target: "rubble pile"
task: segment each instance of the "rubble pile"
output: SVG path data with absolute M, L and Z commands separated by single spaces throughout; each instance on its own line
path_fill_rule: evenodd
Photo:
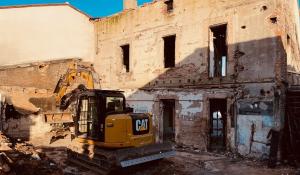
M 53 161 L 46 156 L 41 149 L 37 149 L 32 145 L 28 143 L 19 141 L 14 142 L 10 141 L 10 139 L 0 132 L 0 175 L 42 175 L 40 174 L 47 175 L 62 175 L 63 173 L 62 168 Z
M 12 150 L 12 144 L 9 138 L 5 136 L 1 131 L 0 133 L 0 151 L 8 151 Z

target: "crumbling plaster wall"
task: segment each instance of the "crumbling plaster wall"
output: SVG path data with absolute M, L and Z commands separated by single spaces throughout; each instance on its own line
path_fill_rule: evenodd
M 0 67 L 0 79 L 1 83 L 0 88 L 0 94 L 2 94 L 2 101 L 4 102 L 0 113 L 1 119 L 0 123 L 1 127 L 1 131 L 14 138 L 19 138 L 29 140 L 42 136 L 51 130 L 50 125 L 45 123 L 43 114 L 38 112 L 41 112 L 55 110 L 55 102 L 53 94 L 54 89 L 61 75 L 65 73 L 69 65 L 74 60 L 71 59 L 67 60 L 44 62 L 39 62 L 27 64 L 20 64 L 12 66 L 4 66 Z M 13 105 L 13 109 L 8 110 L 8 105 Z
M 256 1 L 235 0 L 217 1 L 209 0 L 205 1 L 191 0 L 174 0 L 174 8 L 173 12 L 167 12 L 166 6 L 163 1 L 156 1 L 135 10 L 128 10 L 110 17 L 95 20 L 97 35 L 97 55 L 95 61 L 95 67 L 102 78 L 102 87 L 109 89 L 121 89 L 127 91 L 129 103 L 137 109 L 141 105 L 148 104 L 143 109 L 152 112 L 159 117 L 160 113 L 155 106 L 159 106 L 158 94 L 164 97 L 178 100 L 176 108 L 176 138 L 178 142 L 202 148 L 207 146 L 209 116 L 208 99 L 213 98 L 228 98 L 228 108 L 237 107 L 237 101 L 249 100 L 274 101 L 276 95 L 284 93 L 282 82 L 286 76 L 286 56 L 280 30 L 286 23 L 281 20 L 272 23 L 271 19 L 275 14 L 279 20 L 283 15 L 277 12 L 283 10 L 277 1 L 270 0 Z M 228 64 L 226 77 L 218 78 L 208 78 L 209 32 L 209 26 L 227 23 Z M 176 49 L 175 68 L 164 68 L 163 41 L 162 37 L 176 34 Z M 186 109 L 180 104 L 184 96 L 192 98 L 189 94 L 194 92 L 203 98 L 197 109 L 206 109 L 206 112 L 195 113 L 191 112 L 186 116 L 180 113 Z M 228 122 L 227 138 L 229 147 L 233 148 L 239 144 L 237 137 L 240 132 L 231 126 L 230 122 Z M 120 46 L 130 43 L 130 70 L 128 73 L 122 63 L 122 55 Z M 274 121 L 269 129 L 276 124 L 280 125 L 280 114 L 277 110 L 272 117 Z M 226 121 L 233 121 L 235 127 L 239 118 L 238 114 L 228 110 L 235 117 Z M 257 134 L 264 135 L 266 131 L 258 127 Z M 250 128 L 244 136 L 248 138 Z M 250 121 L 243 125 L 248 126 Z M 175 93 L 173 97 L 169 93 Z M 213 95 L 209 95 L 213 91 Z M 218 91 L 226 91 L 221 93 Z
M 38 62 L 27 64 L 20 64 L 12 66 L 0 66 L 0 82 L 1 80 L 0 90 L 5 104 L 13 105 L 15 112 L 11 111 L 9 116 L 5 111 L 4 108 L 0 108 L 4 110 L 0 112 L 1 119 L 0 123 L 2 131 L 11 136 L 17 138 L 22 138 L 31 139 L 35 137 L 38 137 L 50 131 L 50 125 L 45 123 L 43 114 L 38 112 L 55 111 L 56 109 L 53 91 L 61 75 L 65 74 L 70 64 L 81 60 L 75 59 L 65 59 L 67 60 Z
M 254 1 L 232 1 L 220 2 L 187 0 L 187 1 L 175 1 L 173 13 L 167 13 L 163 1 L 159 1 L 138 9 L 126 11 L 107 18 L 100 19 L 95 22 L 98 35 L 98 54 L 95 60 L 95 66 L 98 71 L 103 74 L 102 82 L 103 87 L 112 88 L 135 88 L 148 86 L 155 87 L 159 84 L 170 85 L 171 87 L 183 85 L 195 85 L 244 82 L 254 82 L 275 81 L 275 66 L 269 66 L 275 64 L 282 51 L 280 39 L 275 30 L 279 26 L 270 23 L 269 18 L 275 10 L 275 4 L 271 1 L 259 1 L 252 3 Z M 228 72 L 228 76 L 223 78 L 209 79 L 207 74 L 208 58 L 209 26 L 223 23 L 228 23 L 228 43 L 229 47 L 228 52 L 229 57 Z M 163 41 L 162 37 L 166 36 L 176 34 L 176 67 L 172 69 L 165 69 L 163 63 Z M 130 44 L 130 72 L 126 74 L 126 71 L 122 64 L 121 51 L 120 46 L 124 44 Z M 263 6 L 267 6 L 267 10 L 262 10 Z M 240 28 L 243 26 L 247 27 L 244 29 Z M 262 25 L 255 25 L 260 22 Z
M 87 70 L 92 69 L 92 64 L 89 62 L 84 62 L 80 59 L 73 58 L 75 59 L 68 59 L 51 61 L 35 62 L 30 63 L 26 64 L 22 64 L 7 66 L 0 66 L 0 82 L 1 80 L 0 90 L 9 96 L 16 100 L 18 97 L 24 101 L 24 102 L 31 103 L 43 111 L 50 111 L 56 109 L 54 98 L 54 91 L 61 77 L 66 74 L 71 65 L 76 64 L 85 67 Z M 67 89 L 67 93 L 72 90 L 76 88 L 79 84 L 83 84 L 87 85 L 87 81 L 80 77 L 75 77 Z M 94 77 L 95 79 L 95 87 L 98 81 L 98 77 Z
M 45 134 L 50 132 L 52 128 L 49 124 L 45 123 L 43 114 L 37 115 L 31 114 L 33 115 L 23 116 L 19 118 L 11 118 L 2 123 L 2 131 L 12 138 L 28 140 L 32 140 L 37 138 L 41 138 L 45 137 Z
M 87 61 L 92 61 L 95 54 L 95 45 L 94 24 L 91 22 L 89 17 L 83 14 L 66 4 L 55 5 L 42 5 L 7 7 L 0 7 L 0 32 L 2 36 L 0 39 L 0 65 L 10 65 L 33 62 L 54 60 L 70 58 L 81 58 Z
M 177 144 L 182 145 L 189 146 L 203 150 L 207 150 L 207 146 L 209 141 L 209 105 L 206 101 L 212 98 L 218 98 L 223 99 L 233 95 L 231 90 L 226 90 L 214 89 L 208 90 L 192 89 L 184 90 L 177 88 L 178 89 L 166 90 L 168 89 L 163 90 L 141 91 L 127 90 L 125 94 L 127 98 L 127 105 L 134 108 L 134 112 L 141 113 L 153 113 L 153 123 L 156 133 L 156 140 L 160 142 L 163 140 L 163 118 L 161 117 L 163 112 L 162 100 L 167 99 L 174 99 L 175 101 L 175 140 Z M 228 104 L 227 108 L 228 113 L 227 120 L 229 120 L 226 127 L 228 127 L 228 147 L 234 146 L 234 142 L 230 141 L 232 137 L 231 132 L 231 122 L 232 114 L 230 111 L 230 107 L 232 103 L 232 98 L 227 99 Z
M 279 15 L 280 13 L 281 19 L 278 19 L 283 21 L 285 25 L 281 28 L 280 32 L 282 37 L 283 42 L 287 52 L 287 61 L 288 71 L 300 73 L 300 52 L 299 48 L 300 44 L 300 31 L 299 20 L 300 22 L 299 16 L 299 12 L 298 5 L 297 1 L 278 1 L 278 6 L 281 6 L 281 10 L 278 10 Z M 289 40 L 288 42 L 288 38 L 289 36 Z
M 44 112 L 59 112 L 54 99 L 54 90 L 61 76 L 63 76 L 67 71 L 71 64 L 77 63 L 75 64 L 84 66 L 88 69 L 91 65 L 91 63 L 83 62 L 79 59 L 64 59 L 66 60 L 61 60 L 37 62 L 7 66 L 0 66 L 0 79 L 1 83 L 0 88 L 0 96 L 5 105 L 0 106 L 0 117 L 1 115 L 0 126 L 1 130 L 10 136 L 16 138 L 28 139 L 30 140 L 35 138 L 42 137 L 52 129 L 49 124 L 45 122 Z M 77 87 L 78 84 L 84 84 L 87 82 L 78 76 L 67 89 L 67 92 Z M 13 105 L 13 108 L 8 108 L 8 105 Z
M 281 17 L 279 20 L 286 25 L 282 26 L 278 32 L 281 34 L 282 39 L 286 52 L 287 57 L 287 61 L 288 81 L 289 85 L 300 85 L 300 43 L 300 38 L 299 40 L 300 35 L 299 12 L 298 5 L 297 1 L 278 1 L 278 6 L 279 6 L 281 10 L 278 10 L 278 15 L 279 13 Z
M 16 139 L 20 139 L 31 140 L 40 137 L 44 137 L 46 133 L 51 130 L 51 126 L 44 121 L 44 117 L 42 114 L 38 114 L 33 111 L 29 111 L 24 109 L 18 109 L 19 106 L 15 106 L 15 103 L 13 108 L 8 107 L 16 100 L 20 101 L 24 107 L 28 103 L 24 102 L 24 94 L 23 94 L 16 98 L 12 100 L 12 96 L 8 94 L 1 89 L 0 92 L 0 118 L 1 116 L 0 125 L 0 130 L 9 136 Z M 17 110 L 18 112 L 14 111 Z
M 127 102 L 130 107 L 134 108 L 134 112 L 148 112 L 153 114 L 154 118 L 154 125 L 156 133 L 156 141 L 163 141 L 163 126 L 162 109 L 162 105 L 161 100 L 166 99 L 175 99 L 175 139 L 177 143 L 181 143 L 199 148 L 206 149 L 207 135 L 204 133 L 208 133 L 207 123 L 207 119 L 203 117 L 202 113 L 204 112 L 203 100 L 203 92 L 198 90 L 190 91 L 182 91 L 179 89 L 176 91 L 171 91 L 165 90 L 148 92 L 146 91 L 131 92 L 127 91 L 126 95 L 128 98 Z
M 63 75 L 67 70 L 69 66 L 73 61 L 73 59 L 66 59 L 64 60 L 50 61 L 38 62 L 34 62 L 26 64 L 20 64 L 9 66 L 0 66 L 0 76 L 1 86 L 15 86 L 25 88 L 32 88 L 43 89 L 53 91 L 61 75 Z

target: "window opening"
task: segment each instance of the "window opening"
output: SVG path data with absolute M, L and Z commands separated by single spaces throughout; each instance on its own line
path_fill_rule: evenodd
M 123 106 L 123 98 L 121 97 L 106 97 L 106 106 L 107 112 L 120 112 L 124 111 Z
M 173 36 L 168 36 L 163 38 L 164 40 L 164 64 L 165 68 L 168 68 L 175 67 L 175 47 L 176 39 L 176 35 L 171 35 Z
M 80 115 L 78 123 L 79 126 L 78 127 L 79 135 L 86 137 L 97 138 L 98 136 L 98 131 L 99 127 L 98 124 L 99 122 L 98 119 L 97 104 L 95 98 L 96 97 L 88 97 L 90 98 L 83 99 L 81 100 L 80 109 Z
M 174 5 L 173 0 L 166 0 L 165 3 L 167 7 L 167 12 L 172 12 L 174 8 Z
M 130 57 L 130 45 L 129 44 L 121 46 L 122 51 L 122 55 L 123 59 L 122 58 L 123 62 L 123 66 L 126 68 L 126 72 L 129 72 L 130 70 L 130 59 L 129 61 Z
M 289 35 L 287 35 L 287 45 L 286 49 L 287 59 L 288 61 L 291 60 L 292 53 L 291 44 L 291 39 Z
M 209 59 L 209 77 L 225 77 L 227 73 L 227 48 L 228 50 L 226 38 L 227 40 L 227 25 L 225 24 L 226 25 L 222 25 L 211 27 L 210 30 L 210 43 L 209 48 L 210 52 Z

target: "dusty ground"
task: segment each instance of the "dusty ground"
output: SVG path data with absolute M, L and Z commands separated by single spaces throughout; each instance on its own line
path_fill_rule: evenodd
M 274 169 L 267 168 L 267 162 L 245 159 L 231 155 L 227 156 L 220 154 L 205 152 L 201 152 L 183 148 L 177 150 L 175 157 L 149 163 L 125 169 L 121 169 L 113 172 L 110 174 L 139 175 L 209 175 L 239 175 L 243 174 L 252 175 L 292 175 L 296 174 L 296 169 L 288 166 L 278 166 Z M 0 175 L 4 174 L 11 175 L 90 175 L 94 175 L 98 174 L 81 167 L 80 167 L 67 161 L 66 149 L 63 145 L 67 144 L 67 140 L 60 140 L 52 144 L 47 144 L 47 137 L 39 139 L 30 143 L 18 142 L 11 144 L 6 140 L 2 142 L 0 149 L 3 148 L 9 151 L 8 155 L 13 161 L 13 163 L 7 163 L 10 167 L 10 171 L 5 173 L 0 169 Z M 0 164 L 4 165 L 2 159 L 0 159 Z
M 296 174 L 296 170 L 291 167 L 284 167 L 280 166 L 274 169 L 270 169 L 266 167 L 267 162 L 259 162 L 251 160 L 245 160 L 233 159 L 226 157 L 222 155 L 218 155 L 209 153 L 205 153 L 185 151 L 177 151 L 177 155 L 175 157 L 163 160 L 145 164 L 113 172 L 111 174 L 138 175 L 155 175 L 159 174 L 168 175 L 239 175 L 243 174 L 252 175 L 292 175 Z M 87 170 L 83 168 L 80 168 L 73 164 L 71 164 L 65 161 L 66 155 L 63 149 L 58 149 L 54 148 L 48 150 L 46 154 L 56 162 L 62 165 L 64 174 L 71 175 L 96 175 L 96 173 Z
M 242 159 L 238 158 L 230 158 L 220 154 L 216 154 L 204 152 L 200 152 L 185 150 L 178 150 L 175 157 L 159 161 L 149 163 L 138 166 L 133 167 L 115 171 L 110 174 L 138 175 L 155 175 L 159 174 L 166 175 L 239 175 L 243 174 L 252 175 L 292 175 L 296 174 L 296 169 L 288 166 L 279 166 L 275 169 L 271 169 L 267 168 L 267 162 Z M 97 173 L 92 172 L 85 169 L 69 163 L 66 160 L 66 154 L 63 148 L 51 148 L 45 151 L 47 156 L 48 156 L 63 168 L 64 174 L 69 175 L 96 175 Z

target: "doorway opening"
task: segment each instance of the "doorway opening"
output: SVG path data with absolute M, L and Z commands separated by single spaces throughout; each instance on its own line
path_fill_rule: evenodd
M 210 99 L 210 142 L 209 149 L 212 150 L 225 150 L 226 146 L 226 133 L 227 113 L 227 100 L 225 99 Z
M 165 100 L 161 100 L 162 109 L 163 123 L 163 141 L 166 142 L 175 142 L 175 125 L 174 121 L 175 117 L 175 100 L 173 99 L 163 99 Z

